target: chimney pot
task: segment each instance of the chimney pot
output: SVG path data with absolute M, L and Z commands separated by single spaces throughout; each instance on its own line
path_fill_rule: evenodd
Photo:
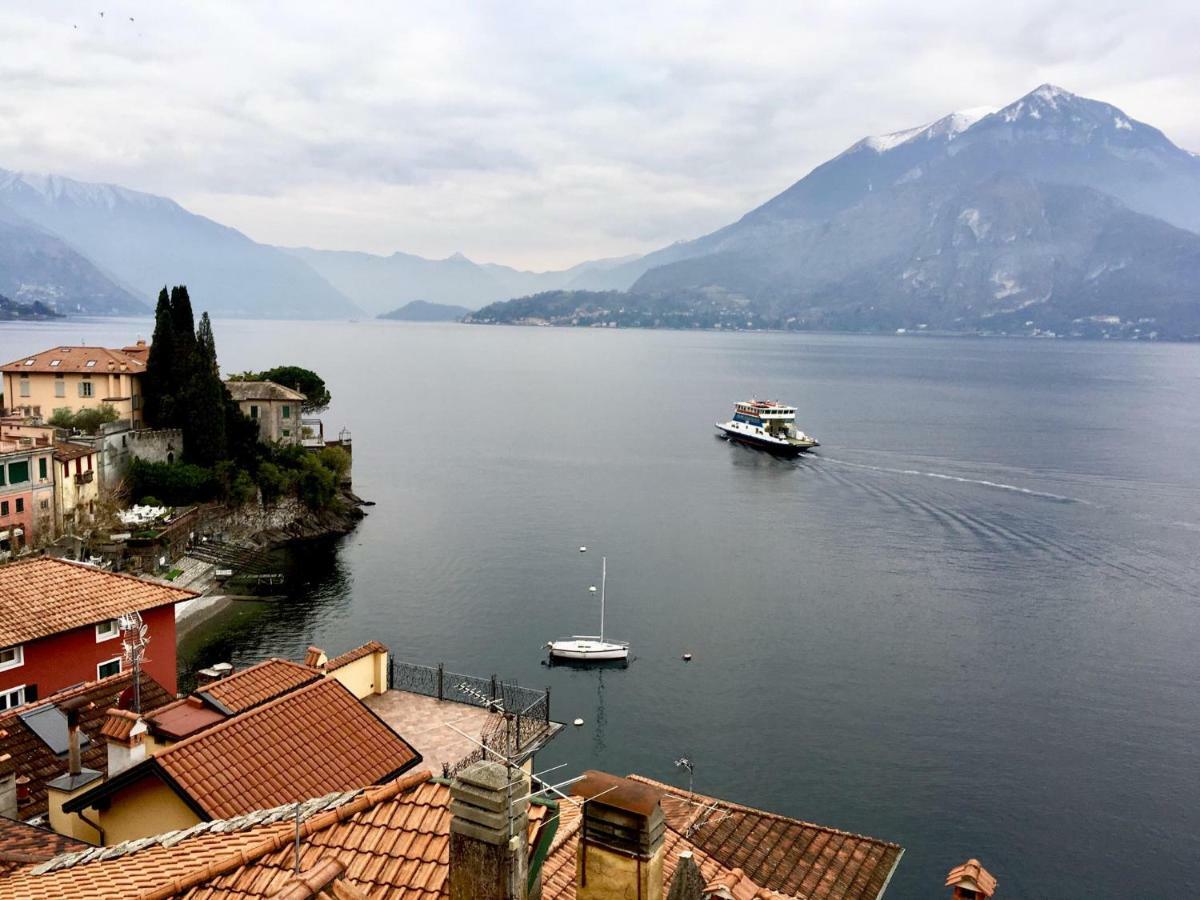
M 661 792 L 641 783 L 589 770 L 573 789 L 574 794 L 584 799 L 583 818 L 576 870 L 576 893 L 579 900 L 616 900 L 627 897 L 639 897 L 645 900 L 663 900 L 663 842 L 665 831 L 665 819 L 661 806 Z
M 522 771 L 497 762 L 480 761 L 464 769 L 451 783 L 450 864 L 450 900 L 523 900 L 527 897 L 528 833 L 528 784 Z

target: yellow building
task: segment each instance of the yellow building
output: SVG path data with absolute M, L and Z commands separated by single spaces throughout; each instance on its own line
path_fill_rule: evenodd
M 54 446 L 55 522 L 57 531 L 72 533 L 94 521 L 96 503 L 99 499 L 99 483 L 96 467 L 96 453 L 94 448 L 88 445 L 69 442 L 55 442 Z
M 259 440 L 266 443 L 299 444 L 304 436 L 301 418 L 301 408 L 306 398 L 304 394 L 270 381 L 234 381 L 225 382 L 227 387 L 244 415 L 256 423 L 259 431 Z
M 129 421 L 134 428 L 143 427 L 142 378 L 145 372 L 148 349 L 144 342 L 120 350 L 90 346 L 58 346 L 11 362 L 1 367 L 5 405 L 11 413 L 49 420 L 56 409 L 65 407 L 74 412 L 109 404 L 115 408 L 120 418 Z

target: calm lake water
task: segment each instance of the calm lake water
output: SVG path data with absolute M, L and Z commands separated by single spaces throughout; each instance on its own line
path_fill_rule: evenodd
M 1200 609 L 1200 348 L 1189 346 L 511 328 L 391 323 L 222 323 L 215 326 L 222 367 L 229 372 L 293 361 L 321 371 L 335 396 L 325 428 L 353 430 L 356 491 L 378 503 L 356 534 L 292 557 L 294 584 L 288 603 L 236 607 L 198 631 L 184 648 L 189 664 L 299 656 L 310 642 L 336 652 L 377 637 L 400 658 L 551 687 L 555 719 L 583 718 L 538 759 L 686 783 L 671 761 L 691 757 L 697 790 L 902 843 L 907 849 L 888 895 L 897 898 L 941 896 L 945 870 L 975 855 L 998 877 L 1005 897 L 1084 896 L 1115 899 L 1193 885 L 1200 838 Z M 819 453 L 784 462 L 716 440 L 711 424 L 752 394 L 798 404 L 800 425 L 823 441 Z M 632 641 L 637 658 L 626 671 L 549 670 L 540 664 L 545 640 L 595 626 L 598 608 L 585 589 L 599 579 L 600 554 L 609 556 L 609 633 Z M 118 345 L 150 331 L 149 321 L 0 326 L 0 357 L 86 337 Z

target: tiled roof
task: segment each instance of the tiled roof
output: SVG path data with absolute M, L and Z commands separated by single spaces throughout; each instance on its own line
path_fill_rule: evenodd
M 88 445 L 63 441 L 59 441 L 54 443 L 54 460 L 61 462 L 65 462 L 91 455 L 96 452 L 94 448 Z
M 278 805 L 299 796 L 315 796 L 384 781 L 419 763 L 420 754 L 335 679 L 325 678 L 229 719 L 165 749 L 146 762 L 154 764 L 213 819 Z
M 226 385 L 235 401 L 263 400 L 268 401 L 273 400 L 302 402 L 307 398 L 304 394 L 271 381 L 227 381 Z
M 110 572 L 48 556 L 0 565 L 0 646 L 9 646 L 118 617 L 124 613 L 172 604 L 197 596 L 195 592 L 147 581 L 127 575 Z
M 26 357 L 22 357 L 0 367 L 0 371 L 9 372 L 89 373 L 97 374 L 122 371 L 122 365 L 129 373 L 138 374 L 145 372 L 146 362 L 120 350 L 88 346 L 57 346 Z
M 45 829 L 25 824 L 0 815 L 0 878 L 12 871 L 32 863 L 42 862 L 60 854 L 85 849 L 88 845 Z
M 106 711 L 106 716 L 103 722 L 100 733 L 107 739 L 121 741 L 128 741 L 133 728 L 139 719 L 139 715 L 131 710 L 122 710 L 115 707 Z
M 689 835 L 690 841 L 729 868 L 741 868 L 755 881 L 787 896 L 818 900 L 835 900 L 879 897 L 903 852 L 899 845 L 786 817 L 697 794 L 686 797 L 676 788 L 635 774 L 630 778 L 665 791 L 662 804 L 669 828 Z M 715 806 L 715 812 L 704 809 Z
M 58 755 L 32 731 L 20 717 L 21 713 L 51 704 L 58 704 L 81 697 L 89 703 L 80 712 L 80 727 L 90 740 L 82 748 L 82 765 L 103 772 L 107 767 L 106 737 L 102 732 L 108 709 L 118 705 L 118 698 L 132 687 L 132 672 L 126 672 L 101 680 L 87 683 L 58 692 L 33 703 L 0 713 L 0 755 L 9 754 L 11 758 L 0 765 L 0 771 L 15 771 L 16 775 L 29 778 L 30 803 L 20 805 L 18 812 L 23 819 L 45 814 L 47 809 L 45 782 L 67 772 L 67 759 Z M 141 699 L 143 711 L 155 710 L 171 700 L 170 695 L 150 676 L 143 673 L 141 681 Z
M 287 660 L 273 658 L 252 666 L 209 685 L 197 692 L 201 697 L 228 714 L 237 714 L 321 678 L 321 673 L 309 667 Z
M 207 705 L 198 696 L 190 696 L 167 704 L 154 712 L 154 716 L 147 716 L 148 723 L 155 734 L 170 740 L 179 741 L 224 720 L 227 716 Z
M 995 892 L 998 882 L 982 865 L 977 859 L 972 858 L 965 863 L 952 869 L 948 874 L 945 884 L 948 887 L 960 885 L 971 890 L 981 893 L 986 897 L 991 897 Z
M 388 653 L 387 647 L 375 639 L 330 660 L 326 663 L 326 671 L 333 671 L 367 656 L 377 653 Z

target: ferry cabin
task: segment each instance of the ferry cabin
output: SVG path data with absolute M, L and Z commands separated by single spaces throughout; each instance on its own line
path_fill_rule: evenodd
M 738 402 L 735 407 L 734 421 L 762 428 L 770 435 L 778 437 L 787 437 L 789 432 L 788 426 L 794 423 L 797 408 L 766 401 L 750 401 L 748 402 Z

